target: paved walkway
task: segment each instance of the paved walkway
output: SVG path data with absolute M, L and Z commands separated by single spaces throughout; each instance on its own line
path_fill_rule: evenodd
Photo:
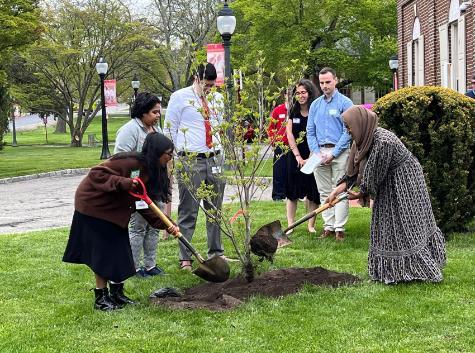
M 36 178 L 32 176 L 26 177 L 22 180 L 9 183 L 0 183 L 0 193 L 1 197 L 0 208 L 0 234 L 4 234 L 24 232 L 36 230 L 42 230 L 50 228 L 69 226 L 73 215 L 74 194 L 77 187 L 80 182 L 84 177 L 85 171 L 80 171 L 82 175 L 63 175 L 47 176 Z M 224 202 L 229 202 L 231 195 L 235 194 L 235 187 L 228 185 L 225 190 Z M 176 185 L 174 185 L 172 209 L 177 210 L 178 192 Z M 262 194 L 260 200 L 271 200 L 271 188 L 269 187 Z

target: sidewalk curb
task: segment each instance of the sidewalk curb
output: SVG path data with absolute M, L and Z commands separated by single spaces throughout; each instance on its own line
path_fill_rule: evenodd
M 8 178 L 0 179 L 0 184 L 7 184 L 17 182 L 30 180 L 58 176 L 64 176 L 83 175 L 87 174 L 91 168 L 79 168 L 77 169 L 68 169 L 42 173 L 13 177 Z

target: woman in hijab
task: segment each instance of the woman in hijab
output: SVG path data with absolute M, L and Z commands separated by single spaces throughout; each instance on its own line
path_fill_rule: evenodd
M 340 193 L 358 184 L 361 190 L 357 192 L 349 191 L 349 199 L 359 199 L 362 204 L 371 196 L 374 200 L 370 233 L 370 246 L 368 260 L 368 269 L 370 278 L 387 284 L 417 280 L 435 282 L 442 281 L 442 269 L 446 259 L 444 238 L 435 221 L 422 169 L 418 161 L 396 136 L 391 132 L 378 126 L 378 118 L 375 113 L 360 106 L 353 106 L 343 114 L 344 123 L 353 140 L 348 163 L 347 174 L 341 179 L 339 184 L 329 196 L 327 201 L 331 201 Z

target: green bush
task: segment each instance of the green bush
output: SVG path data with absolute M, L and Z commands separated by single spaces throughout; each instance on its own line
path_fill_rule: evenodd
M 377 101 L 373 108 L 380 118 L 380 125 L 394 132 L 418 159 L 423 167 L 427 184 L 430 192 L 433 209 L 438 225 L 446 234 L 450 232 L 464 230 L 475 214 L 475 100 L 449 89 L 438 87 L 427 86 L 425 87 L 408 87 L 389 94 Z

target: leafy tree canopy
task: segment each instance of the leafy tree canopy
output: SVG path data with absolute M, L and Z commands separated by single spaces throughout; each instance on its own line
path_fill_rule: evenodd
M 0 150 L 2 147 L 3 135 L 7 126 L 11 108 L 11 93 L 8 86 L 9 78 L 6 69 L 8 66 L 12 54 L 38 38 L 42 29 L 38 20 L 37 4 L 38 0 L 0 0 Z
M 267 70 L 274 72 L 279 76 L 279 72 L 288 65 L 291 59 L 297 58 L 308 65 L 308 74 L 312 74 L 316 70 L 325 66 L 330 66 L 336 69 L 340 76 L 358 86 L 381 86 L 384 78 L 389 79 L 391 75 L 387 63 L 390 56 L 397 52 L 396 0 L 382 0 L 378 1 L 366 0 L 264 0 L 257 2 L 250 0 L 236 0 L 232 5 L 237 17 L 237 28 L 233 40 L 234 44 L 232 48 L 234 64 L 245 65 L 253 62 L 259 50 L 262 50 L 267 60 Z

